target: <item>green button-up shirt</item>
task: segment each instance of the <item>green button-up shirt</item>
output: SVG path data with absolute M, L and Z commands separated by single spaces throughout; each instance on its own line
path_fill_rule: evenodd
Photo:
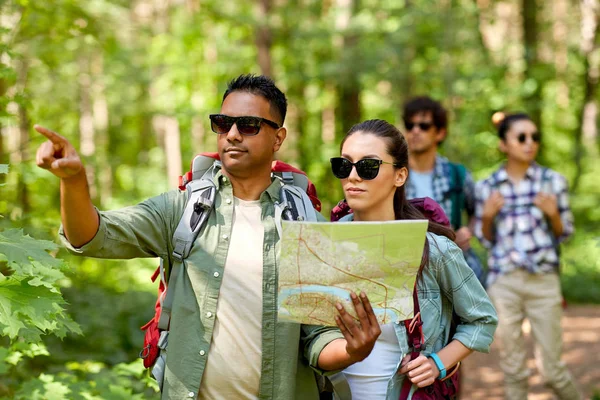
M 175 291 L 172 310 L 165 377 L 162 399 L 188 399 L 197 397 L 210 347 L 215 321 L 208 315 L 216 315 L 217 305 L 232 228 L 233 216 L 233 191 L 230 181 L 219 172 L 215 178 L 217 190 L 213 211 L 178 274 L 170 278 L 170 285 Z M 277 290 L 278 276 L 277 257 L 280 242 L 275 223 L 275 202 L 279 200 L 280 181 L 276 179 L 260 196 L 264 228 L 263 269 L 262 362 L 259 399 L 318 399 L 318 391 L 313 371 L 317 369 L 318 358 L 323 348 L 333 340 L 343 337 L 337 328 L 302 325 L 277 321 Z M 61 227 L 59 233 L 64 244 L 72 253 L 99 258 L 127 259 L 141 257 L 160 257 L 172 264 L 177 261 L 172 257 L 173 247 L 172 238 L 185 208 L 187 193 L 174 190 L 147 200 L 137 205 L 113 211 L 99 212 L 100 224 L 98 232 L 90 242 L 80 248 L 74 248 L 67 240 Z M 240 325 L 252 315 L 239 315 Z

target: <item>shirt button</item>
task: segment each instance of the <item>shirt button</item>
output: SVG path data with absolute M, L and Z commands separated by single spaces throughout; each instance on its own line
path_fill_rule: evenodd
M 188 397 L 192 398 L 195 397 L 195 393 L 193 392 L 189 392 L 188 395 Z
M 206 354 L 204 350 L 202 350 L 198 353 L 202 356 L 204 356 Z
M 270 250 L 270 246 L 268 243 L 265 247 L 266 251 L 269 251 Z
M 227 198 L 226 201 L 227 204 L 231 204 L 232 200 L 231 202 L 231 199 Z
M 223 182 L 227 182 L 228 181 L 227 177 L 223 177 L 222 180 L 223 178 Z
M 222 235 L 222 239 L 224 240 L 228 240 L 229 236 L 227 234 L 223 234 L 225 235 Z
M 214 272 L 213 276 L 216 278 L 218 278 L 220 276 L 219 272 Z
M 206 315 L 208 318 L 211 318 L 213 314 L 211 312 L 207 312 Z

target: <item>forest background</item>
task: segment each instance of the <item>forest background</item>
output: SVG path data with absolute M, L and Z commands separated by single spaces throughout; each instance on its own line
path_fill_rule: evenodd
M 288 138 L 278 157 L 306 171 L 319 190 L 325 216 L 342 196 L 341 187 L 330 173 L 328 159 L 338 154 L 340 139 L 352 124 L 368 118 L 384 118 L 402 128 L 402 105 L 411 95 L 426 94 L 441 100 L 450 112 L 449 136 L 441 149 L 446 156 L 469 167 L 477 180 L 488 176 L 502 161 L 490 115 L 496 110 L 529 112 L 540 127 L 543 139 L 540 161 L 568 177 L 576 223 L 576 236 L 563 247 L 562 284 L 569 303 L 600 303 L 600 144 L 597 88 L 600 71 L 598 0 L 539 0 L 261 0 L 247 1 L 185 0 L 0 0 L 0 277 L 0 397 L 36 399 L 127 399 L 155 397 L 156 386 L 144 374 L 137 356 L 142 344 L 141 326 L 152 316 L 157 287 L 149 281 L 158 260 L 106 261 L 71 257 L 56 245 L 59 216 L 58 179 L 35 166 L 35 150 L 44 139 L 31 128 L 35 122 L 60 132 L 76 145 L 85 161 L 93 200 L 101 210 L 130 205 L 177 186 L 177 179 L 196 153 L 216 150 L 216 135 L 210 131 L 208 114 L 218 111 L 227 80 L 246 72 L 271 75 L 289 98 Z

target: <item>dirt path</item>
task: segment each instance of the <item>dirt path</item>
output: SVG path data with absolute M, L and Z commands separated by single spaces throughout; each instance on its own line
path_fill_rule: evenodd
M 565 312 L 562 322 L 564 346 L 563 358 L 584 394 L 584 399 L 591 399 L 594 392 L 600 397 L 600 306 L 582 306 L 570 305 Z M 476 353 L 467 359 L 463 367 L 464 372 L 463 387 L 461 399 L 476 400 L 503 400 L 502 373 L 498 365 L 498 349 L 494 344 L 489 355 Z M 544 387 L 540 376 L 535 367 L 533 356 L 533 344 L 530 335 L 527 335 L 528 366 L 533 371 L 529 380 L 530 388 L 529 400 L 547 400 L 554 399 L 552 392 Z M 525 325 L 526 333 L 529 326 Z

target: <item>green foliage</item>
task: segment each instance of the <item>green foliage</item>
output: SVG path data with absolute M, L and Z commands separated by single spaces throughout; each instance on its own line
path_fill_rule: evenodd
M 68 334 L 82 334 L 81 328 L 65 311 L 66 302 L 58 285 L 66 280 L 67 264 L 48 253 L 57 250 L 58 246 L 51 242 L 36 239 L 24 234 L 22 229 L 7 229 L 0 232 L 0 344 L 6 343 L 6 347 L 0 347 L 0 398 L 21 399 L 42 399 L 46 400 L 61 399 L 145 399 L 158 391 L 156 383 L 149 377 L 141 363 L 137 361 L 130 364 L 119 363 L 110 369 L 105 363 L 85 360 L 78 362 L 66 360 L 62 366 L 54 364 L 52 373 L 40 372 L 51 355 L 43 341 L 50 341 L 48 335 L 53 335 L 62 339 Z M 98 337 L 87 337 L 84 346 L 90 347 L 89 340 L 104 344 L 96 349 L 104 355 L 114 353 L 114 348 L 124 348 L 118 344 L 107 342 L 104 337 L 111 322 L 120 316 L 113 304 L 111 308 L 106 309 L 95 329 Z M 132 295 L 127 304 L 132 304 L 141 297 Z M 101 295 L 93 299 L 99 304 L 105 304 Z M 8 170 L 6 165 L 0 165 L 0 172 L 5 174 Z M 61 348 L 54 343 L 53 348 Z
M 574 242 L 566 246 L 562 255 L 561 280 L 564 294 L 567 301 L 578 303 L 593 303 L 600 304 L 600 268 L 600 236 L 591 235 L 579 235 Z
M 156 382 L 148 376 L 141 363 L 137 362 L 129 364 L 121 363 L 109 369 L 106 365 L 96 362 L 86 362 L 80 363 L 72 362 L 67 364 L 65 370 L 52 374 L 42 373 L 35 377 L 28 376 L 10 399 L 21 400 L 38 399 L 42 400 L 65 399 L 81 400 L 124 399 L 150 399 L 159 391 Z
M 57 281 L 65 277 L 61 270 L 66 267 L 63 262 L 51 256 L 47 251 L 57 249 L 56 245 L 51 242 L 36 240 L 25 234 L 19 229 L 0 231 L 0 262 L 5 261 L 9 272 L 0 276 L 0 323 L 1 333 L 14 340 L 19 336 L 30 342 L 40 341 L 40 334 L 51 333 L 63 338 L 67 332 L 81 333 L 78 325 L 71 320 L 62 307 L 65 303 L 57 286 Z
M 369 118 L 382 118 L 402 126 L 402 105 L 411 95 L 426 94 L 441 100 L 450 112 L 449 135 L 441 151 L 453 161 L 464 163 L 478 180 L 487 176 L 504 160 L 489 116 L 496 110 L 517 111 L 541 107 L 542 162 L 579 184 L 571 199 L 577 225 L 574 239 L 563 246 L 562 283 L 568 301 L 600 302 L 597 234 L 593 231 L 600 223 L 599 136 L 586 138 L 581 155 L 576 150 L 586 89 L 586 61 L 581 52 L 581 9 L 570 4 L 567 15 L 555 16 L 550 2 L 539 2 L 539 49 L 543 59 L 526 72 L 518 2 L 428 1 L 384 1 L 380 0 L 273 2 L 267 15 L 259 15 L 251 2 L 202 0 L 169 3 L 164 9 L 152 2 L 56 0 L 52 1 L 0 0 L 3 21 L 0 33 L 0 190 L 0 254 L 0 287 L 0 316 L 0 332 L 13 346 L 24 338 L 46 343 L 50 356 L 22 357 L 17 365 L 0 361 L 0 374 L 8 368 L 9 389 L 3 389 L 5 375 L 0 376 L 0 395 L 13 396 L 21 383 L 35 376 L 19 395 L 34 398 L 55 389 L 69 397 L 81 392 L 76 386 L 105 375 L 125 390 L 139 395 L 144 389 L 117 380 L 113 366 L 135 359 L 142 341 L 140 327 L 152 314 L 156 287 L 148 282 L 156 264 L 155 260 L 113 261 L 84 259 L 65 256 L 72 268 L 56 258 L 56 231 L 59 220 L 59 180 L 34 165 L 35 150 L 44 139 L 34 132 L 18 129 L 38 122 L 60 132 L 81 150 L 81 123 L 90 121 L 94 132 L 94 152 L 83 154 L 95 203 L 102 210 L 130 205 L 169 189 L 166 173 L 165 137 L 154 125 L 156 116 L 174 117 L 179 124 L 183 169 L 187 168 L 195 152 L 216 150 L 216 136 L 210 130 L 207 114 L 218 111 L 226 81 L 242 73 L 260 73 L 258 42 L 266 30 L 273 77 L 288 96 L 287 139 L 277 157 L 305 169 L 316 186 L 326 215 L 343 195 L 338 181 L 330 173 L 327 159 L 338 154 L 344 125 Z M 68 361 L 103 366 L 98 375 L 67 369 Z M 347 92 L 357 92 L 359 113 L 343 113 L 349 107 Z M 67 317 L 65 308 L 81 326 L 82 337 L 68 334 L 78 329 Z M 118 396 L 100 388 L 85 398 Z M 10 170 L 3 164 L 15 160 Z

